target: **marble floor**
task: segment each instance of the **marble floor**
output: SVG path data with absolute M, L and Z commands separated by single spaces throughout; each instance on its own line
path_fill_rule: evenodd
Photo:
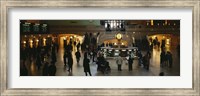
M 160 67 L 160 50 L 157 49 L 159 48 L 154 48 L 151 55 L 152 55 L 150 61 L 150 66 L 148 71 L 142 67 L 140 66 L 138 66 L 138 60 L 134 60 L 133 66 L 133 70 L 132 71 L 128 71 L 128 65 L 124 63 L 122 66 L 122 71 L 118 71 L 117 69 L 117 65 L 114 59 L 113 58 L 109 58 L 107 59 L 109 62 L 111 68 L 111 72 L 107 74 L 103 74 L 102 72 L 97 71 L 97 66 L 95 62 L 91 62 L 90 65 L 92 76 L 159 76 L 160 71 L 165 73 L 165 76 L 180 76 L 180 58 L 179 58 L 175 49 L 175 48 L 171 50 L 172 55 L 173 59 L 173 66 L 172 68 L 166 67 Z M 68 66 L 64 66 L 63 59 L 63 54 L 64 50 L 61 46 L 57 54 L 57 59 L 56 66 L 57 70 L 56 72 L 56 76 L 85 76 L 85 74 L 83 70 L 83 53 L 80 60 L 80 64 L 78 64 L 77 65 L 74 53 L 75 54 L 76 49 L 72 52 L 73 58 L 73 72 L 71 73 L 70 74 L 67 70 Z M 41 76 L 42 74 L 42 67 L 39 71 L 36 66 L 35 61 L 29 62 L 30 61 L 26 61 L 26 68 L 27 66 L 29 76 Z M 51 61 L 50 58 L 48 59 L 49 63 Z M 144 54 L 144 51 L 143 52 Z

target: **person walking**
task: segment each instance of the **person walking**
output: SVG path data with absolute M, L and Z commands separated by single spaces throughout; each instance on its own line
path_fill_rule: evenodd
M 77 62 L 78 65 L 80 60 L 81 55 L 78 49 L 77 52 L 75 54 Z
M 143 58 L 141 51 L 139 51 L 138 54 L 138 65 L 141 66 L 142 64 L 142 56 Z
M 84 55 L 83 65 L 85 74 L 87 77 L 87 74 L 88 72 L 91 77 L 92 75 L 91 74 L 89 62 L 91 61 L 86 57 L 88 57 L 87 54 L 87 52 L 85 52 Z
M 54 62 L 51 62 L 51 64 L 48 68 L 48 75 L 51 76 L 55 76 L 56 73 L 56 69 L 57 70 L 55 65 Z
M 163 50 L 160 55 L 160 66 L 163 67 L 164 66 L 165 56 L 165 52 Z
M 171 52 L 169 52 L 169 67 L 172 68 L 173 59 L 172 56 Z
M 160 76 L 164 76 L 165 75 L 164 72 L 160 72 L 159 75 Z
M 150 60 L 150 55 L 149 57 L 148 52 L 145 56 L 145 60 L 146 58 L 145 62 L 146 62 L 145 66 L 146 70 L 149 70 Z
M 42 65 L 41 62 L 41 58 L 39 54 L 38 55 L 36 60 L 36 64 L 39 71 L 41 66 Z
M 76 47 L 77 47 L 77 49 L 78 51 L 81 45 L 80 42 L 79 42 Z
M 122 60 L 121 56 L 118 56 L 116 60 L 116 64 L 118 65 L 118 71 L 122 71 L 121 67 L 123 63 L 123 58 Z
M 133 71 L 132 70 L 133 58 L 130 56 L 129 55 L 128 64 L 129 71 Z
M 48 76 L 48 64 L 50 63 L 46 62 L 44 64 L 42 75 L 44 76 Z
M 171 52 L 167 51 L 166 57 L 167 59 L 167 66 L 169 66 L 169 68 L 172 68 L 172 56 Z
M 71 72 L 72 72 L 73 60 L 72 55 L 69 51 L 68 59 L 68 63 L 69 67 L 68 71 Z
M 66 65 L 67 61 L 66 63 L 67 54 L 68 53 L 64 52 L 63 60 L 64 62 L 64 66 L 66 66 Z

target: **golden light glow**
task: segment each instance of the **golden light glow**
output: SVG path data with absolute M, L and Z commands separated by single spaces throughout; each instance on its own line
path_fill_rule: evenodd
M 170 44 L 170 39 L 166 39 L 166 44 L 170 45 L 168 44 Z
M 151 20 L 151 26 L 155 25 L 154 24 L 153 20 Z
M 168 21 L 166 19 L 165 21 L 165 25 L 167 25 Z
M 38 38 L 36 41 L 39 42 Z
M 26 44 L 26 41 L 23 41 L 24 44 Z
M 156 37 L 157 36 L 153 36 L 154 40 Z
M 50 37 L 50 35 L 46 36 L 49 37 Z
M 66 40 L 65 36 L 63 39 Z
M 114 45 L 117 45 L 117 43 L 114 43 Z
M 46 46 L 46 38 L 43 38 L 44 42 L 43 40 L 43 46 Z
M 118 33 L 116 36 L 117 39 L 122 39 L 122 34 Z
M 33 41 L 34 40 L 30 40 L 31 44 Z
M 124 45 L 123 41 L 121 44 L 122 45 Z
M 163 39 L 165 39 L 165 36 L 163 36 Z

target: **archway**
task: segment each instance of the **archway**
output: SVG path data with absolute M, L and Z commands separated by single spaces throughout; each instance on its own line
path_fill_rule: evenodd
M 161 45 L 163 39 L 164 41 L 165 39 L 165 46 L 166 44 L 165 48 L 166 46 L 166 51 L 170 51 L 171 49 L 175 49 L 177 46 L 178 45 L 180 44 L 180 36 L 175 34 L 153 34 L 155 35 L 150 35 L 149 34 L 148 39 L 151 45 L 151 41 L 152 43 L 154 39 L 157 38 L 158 39 L 158 43 L 159 41 Z
M 75 34 L 61 34 L 57 37 L 59 38 L 59 43 L 61 48 L 65 47 L 64 46 L 64 42 L 68 44 L 71 38 L 72 42 L 73 46 L 75 41 L 77 45 L 80 41 L 81 44 L 83 41 L 83 36 Z

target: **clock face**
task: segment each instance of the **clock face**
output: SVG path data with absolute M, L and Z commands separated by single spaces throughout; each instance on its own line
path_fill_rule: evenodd
M 121 39 L 122 38 L 122 34 L 118 33 L 116 36 L 117 39 Z

